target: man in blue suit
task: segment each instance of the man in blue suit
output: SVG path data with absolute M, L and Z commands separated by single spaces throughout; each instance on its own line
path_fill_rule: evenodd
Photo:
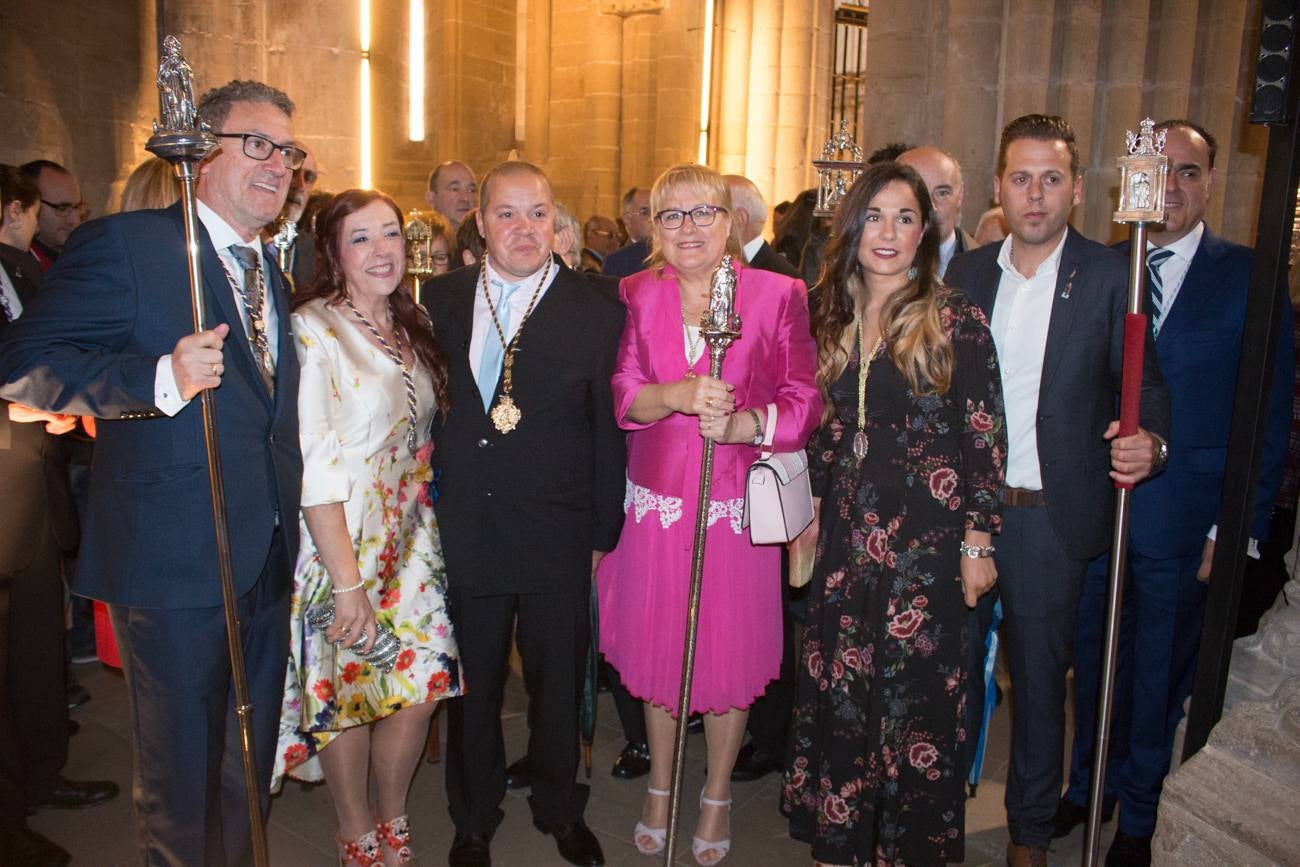
M 108 602 L 126 673 L 133 737 L 137 837 L 145 864 L 225 865 L 248 861 L 250 836 L 222 604 L 199 393 L 208 388 L 214 392 L 240 627 L 253 708 L 253 737 L 261 791 L 268 792 L 286 664 L 290 578 L 296 554 L 301 467 L 296 414 L 298 368 L 289 333 L 288 297 L 276 263 L 262 251 L 257 232 L 278 215 L 303 152 L 293 144 L 290 100 L 278 90 L 257 82 L 234 81 L 203 96 L 198 110 L 218 136 L 219 150 L 199 167 L 199 240 L 208 329 L 194 335 L 181 208 L 127 213 L 87 223 L 72 235 L 38 299 L 6 330 L 0 350 L 0 396 L 45 410 L 101 418 L 74 592 Z
M 1170 158 L 1166 222 L 1148 235 L 1148 301 L 1159 365 L 1170 393 L 1172 420 L 1166 471 L 1134 490 L 1112 742 L 1108 752 L 1105 813 L 1120 805 L 1119 826 L 1106 865 L 1148 865 L 1162 782 L 1168 770 L 1175 730 L 1192 689 L 1211 565 L 1242 342 L 1252 250 L 1213 235 L 1203 221 L 1214 181 L 1215 137 L 1192 121 L 1173 119 L 1157 126 L 1166 132 L 1165 154 Z M 1104 556 L 1090 566 L 1081 599 L 1075 637 L 1075 734 L 1069 787 L 1058 808 L 1056 836 L 1062 836 L 1086 819 L 1100 673 L 1108 565 Z M 1271 505 L 1280 480 L 1287 439 L 1295 356 L 1290 306 L 1284 305 L 1251 531 L 1252 547 L 1267 534 Z
M 620 278 L 645 269 L 645 261 L 649 254 L 649 240 L 652 218 L 650 210 L 650 187 L 632 187 L 624 195 L 622 217 L 629 236 L 630 243 L 606 256 L 603 268 L 604 275 Z
M 1008 867 L 1044 866 L 1063 775 L 1067 673 L 1070 666 L 1076 605 L 1088 563 L 1108 546 L 1116 480 L 1136 484 L 1153 471 L 1168 427 L 1168 399 L 1150 348 L 1142 374 L 1141 427 L 1135 435 L 1118 437 L 1116 415 L 1123 360 L 1123 321 L 1128 297 L 1124 259 L 1068 227 L 1069 213 L 1082 197 L 1084 182 L 1072 127 L 1060 117 L 1032 114 L 1015 119 L 1003 129 L 994 184 L 995 201 L 1003 207 L 1012 233 L 1007 239 L 954 257 L 945 278 L 985 311 L 998 352 L 1006 410 L 1008 447 L 1002 530 L 995 553 L 1013 698 L 1012 753 L 1005 797 L 1010 838 Z M 991 592 L 980 600 L 985 613 L 994 604 Z

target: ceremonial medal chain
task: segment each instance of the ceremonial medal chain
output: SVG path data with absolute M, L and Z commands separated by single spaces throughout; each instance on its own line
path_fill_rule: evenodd
M 413 456 L 418 449 L 417 443 L 418 403 L 412 375 L 403 355 L 404 346 L 402 341 L 400 325 L 394 321 L 393 331 L 396 348 L 389 344 L 374 325 L 355 306 L 351 300 L 345 297 L 344 302 L 351 312 L 371 333 L 391 360 L 398 365 L 404 384 L 407 398 L 407 410 L 409 422 L 407 437 L 407 446 Z
M 517 428 L 522 414 L 512 397 L 512 374 L 513 360 L 524 327 L 535 308 L 543 288 L 547 283 L 552 259 L 548 256 L 540 279 L 512 339 L 507 342 L 497 311 L 488 291 L 487 278 L 487 258 L 485 254 L 480 274 L 480 285 L 498 337 L 503 348 L 502 394 L 490 413 L 490 418 L 499 432 L 506 434 Z
M 864 317 L 859 316 L 858 327 L 858 342 L 860 357 L 860 363 L 858 383 L 857 430 L 853 438 L 852 449 L 856 459 L 860 462 L 866 457 L 868 450 L 868 438 L 866 432 L 866 389 L 871 363 L 883 342 L 883 333 L 878 337 L 869 353 L 866 352 L 865 342 Z

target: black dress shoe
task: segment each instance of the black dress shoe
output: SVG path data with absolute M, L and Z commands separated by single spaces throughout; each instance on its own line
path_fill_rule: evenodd
M 449 852 L 448 861 L 449 867 L 490 867 L 491 863 L 490 848 L 490 835 L 481 833 L 459 833 L 455 834 L 452 846 Z
M 71 862 L 71 854 L 45 837 L 23 826 L 0 831 L 0 855 L 6 864 L 23 865 L 27 867 L 63 867 Z
M 1081 806 L 1068 798 L 1063 796 L 1060 800 L 1058 807 L 1053 819 L 1054 826 L 1053 839 L 1064 837 L 1070 834 L 1074 828 L 1087 822 L 1089 808 L 1085 805 Z M 1115 801 L 1104 801 L 1102 821 L 1107 823 L 1113 818 L 1115 807 Z
M 51 807 L 63 809 L 75 809 L 99 805 L 112 799 L 119 794 L 119 786 L 111 781 L 76 781 L 65 779 L 61 780 L 47 796 L 36 804 L 37 807 Z
M 687 730 L 691 734 L 698 734 L 704 732 L 704 722 L 702 714 L 691 714 L 688 718 Z
M 71 736 L 78 734 L 80 730 L 80 724 L 75 720 L 69 719 L 68 724 L 68 734 Z
M 506 767 L 505 771 L 507 788 L 513 790 L 521 789 L 530 787 L 530 781 L 528 771 L 527 754 Z
M 629 742 L 616 759 L 611 770 L 611 775 L 620 779 L 634 779 L 644 776 L 650 772 L 650 756 L 647 744 Z
M 771 773 L 782 771 L 784 767 L 784 759 L 782 755 L 767 751 L 761 751 L 755 748 L 753 742 L 749 742 L 739 752 L 731 777 L 732 782 L 748 782 L 757 780 Z
M 555 838 L 559 854 L 565 861 L 578 867 L 600 867 L 605 863 L 602 849 L 596 837 L 583 820 L 551 826 L 535 825 L 542 832 L 551 835 Z
M 1107 853 L 1105 863 L 1106 867 L 1150 867 L 1152 859 L 1151 852 L 1151 837 L 1130 835 L 1117 831 L 1110 847 Z

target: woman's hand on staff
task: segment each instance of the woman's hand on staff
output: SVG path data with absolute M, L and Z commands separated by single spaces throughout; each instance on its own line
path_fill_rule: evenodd
M 962 555 L 960 559 L 960 575 L 965 604 L 970 608 L 974 608 L 982 595 L 990 590 L 997 581 L 997 570 L 992 556 L 973 558 Z M 967 530 L 964 541 L 967 545 L 978 546 L 987 546 L 991 544 L 991 535 L 986 532 Z
M 722 380 L 707 376 L 683 377 L 671 386 L 672 390 L 668 402 L 671 408 L 678 412 L 689 415 L 721 419 L 733 412 L 735 408 L 734 387 Z

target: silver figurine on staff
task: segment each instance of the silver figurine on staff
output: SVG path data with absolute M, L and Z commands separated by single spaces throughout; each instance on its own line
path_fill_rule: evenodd
M 1121 395 L 1120 437 L 1136 433 L 1141 393 L 1130 393 L 1131 372 L 1143 369 L 1144 341 L 1129 338 L 1129 332 L 1140 330 L 1144 340 L 1148 325 L 1142 310 L 1146 294 L 1146 253 L 1148 224 L 1164 222 L 1168 158 L 1163 152 L 1165 131 L 1156 132 L 1152 118 L 1142 120 L 1138 133 L 1126 132 L 1127 155 L 1117 160 L 1120 169 L 1119 202 L 1113 221 L 1130 225 L 1130 271 L 1124 360 L 1125 386 Z M 1131 485 L 1118 484 L 1110 558 L 1101 673 L 1087 821 L 1082 865 L 1092 867 L 1098 863 L 1101 820 L 1113 705 L 1121 608 L 1127 564 L 1128 529 L 1131 501 Z
M 199 164 L 217 147 L 216 137 L 198 115 L 193 95 L 193 71 L 181 53 L 180 41 L 170 34 L 163 39 L 162 55 L 156 81 L 159 91 L 160 121 L 156 121 L 145 149 L 172 164 L 181 186 L 181 200 L 194 331 L 205 330 L 203 287 L 201 273 L 196 191 Z M 269 867 L 266 832 L 261 813 L 261 793 L 256 771 L 252 732 L 252 708 L 238 623 L 237 602 L 228 528 L 228 520 L 217 435 L 215 398 L 212 388 L 200 393 L 219 571 L 244 773 L 245 790 L 251 828 L 254 865 Z
M 698 493 L 686 629 L 675 736 L 669 819 L 664 856 L 664 865 L 672 865 L 679 822 L 682 782 L 686 752 L 689 709 L 693 683 L 693 670 L 697 639 L 701 591 L 714 455 L 716 443 L 713 439 L 705 438 Z M 709 350 L 711 378 L 720 378 L 725 355 L 732 342 L 740 337 L 741 321 L 735 311 L 736 273 L 732 265 L 732 256 L 724 256 L 712 275 L 709 303 L 701 319 L 701 334 Z

